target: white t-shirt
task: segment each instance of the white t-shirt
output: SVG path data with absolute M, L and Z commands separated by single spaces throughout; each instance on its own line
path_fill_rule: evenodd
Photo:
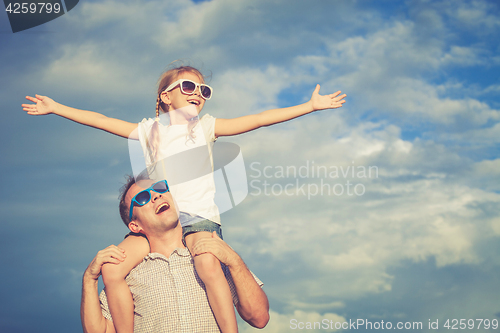
M 207 114 L 198 121 L 192 130 L 192 134 L 188 134 L 188 124 L 176 125 L 170 125 L 168 117 L 160 117 L 159 126 L 159 142 L 155 159 L 151 154 L 148 145 L 151 129 L 156 119 L 144 119 L 138 125 L 138 136 L 144 155 L 150 178 L 160 180 L 166 179 L 173 197 L 177 204 L 179 211 L 204 218 L 220 224 L 220 215 L 214 200 L 215 194 L 215 185 L 213 175 L 212 146 L 216 139 L 215 134 L 215 118 Z

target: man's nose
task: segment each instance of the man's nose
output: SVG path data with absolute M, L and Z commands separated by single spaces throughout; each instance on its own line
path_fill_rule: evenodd
M 161 198 L 162 194 L 154 191 L 151 191 L 151 201 L 154 202 L 158 199 Z

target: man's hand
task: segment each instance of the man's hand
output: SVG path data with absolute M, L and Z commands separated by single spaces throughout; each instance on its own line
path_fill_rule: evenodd
M 244 264 L 242 260 L 239 256 L 229 245 L 219 238 L 215 231 L 212 234 L 212 238 L 204 238 L 195 243 L 193 250 L 193 256 L 200 255 L 206 253 L 210 253 L 214 255 L 218 260 L 224 264 L 229 267 L 236 266 L 240 264 Z
M 98 279 L 101 274 L 102 266 L 107 263 L 118 264 L 124 261 L 125 255 L 124 250 L 114 245 L 112 245 L 100 251 L 96 255 L 85 271 L 83 276 L 81 305 L 80 312 L 83 330 L 86 333 L 96 333 L 115 332 L 115 330 L 112 322 L 104 318 L 99 300 L 98 291 Z
M 338 91 L 332 94 L 328 95 L 319 95 L 320 85 L 318 84 L 315 89 L 312 95 L 311 100 L 311 104 L 314 111 L 328 109 L 332 109 L 342 107 L 342 105 L 345 101 L 346 94 L 340 95 L 341 91 Z
M 261 328 L 265 327 L 269 320 L 269 305 L 267 297 L 255 280 L 243 261 L 236 252 L 213 232 L 211 238 L 204 238 L 195 243 L 193 250 L 194 256 L 206 253 L 210 253 L 217 257 L 217 259 L 228 267 L 231 273 L 239 300 L 236 306 L 238 312 L 242 319 L 254 327 Z
M 106 248 L 98 252 L 97 254 L 89 265 L 84 273 L 84 279 L 86 278 L 90 279 L 97 280 L 101 274 L 101 270 L 103 265 L 107 263 L 118 264 L 124 261 L 125 256 L 124 250 L 114 245 L 111 245 Z

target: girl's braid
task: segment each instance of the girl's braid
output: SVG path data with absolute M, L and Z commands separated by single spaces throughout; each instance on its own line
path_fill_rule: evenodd
M 156 102 L 156 118 L 160 117 L 159 116 L 159 110 L 160 100 L 160 96 L 159 94 Z

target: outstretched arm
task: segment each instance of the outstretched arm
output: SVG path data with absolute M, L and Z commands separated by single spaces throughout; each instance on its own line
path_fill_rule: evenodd
M 101 274 L 102 265 L 106 263 L 118 264 L 124 260 L 125 255 L 122 249 L 112 245 L 103 250 L 99 251 L 87 268 L 83 276 L 82 289 L 81 310 L 80 308 L 82 325 L 84 333 L 115 333 L 114 325 L 102 315 L 98 292 L 98 279 Z
M 26 99 L 36 104 L 22 104 L 23 110 L 27 112 L 30 115 L 44 115 L 53 113 L 81 124 L 103 130 L 113 134 L 127 138 L 129 138 L 130 134 L 137 128 L 137 124 L 128 122 L 121 120 L 104 116 L 105 115 L 90 111 L 81 110 L 66 106 L 56 102 L 47 96 L 35 95 L 35 97 L 26 96 Z
M 205 238 L 197 242 L 193 248 L 193 256 L 205 253 L 211 253 L 229 268 L 234 284 L 239 301 L 236 307 L 241 318 L 251 325 L 257 328 L 264 328 L 267 324 L 269 320 L 269 305 L 267 297 L 265 293 L 257 283 L 241 258 L 231 247 L 217 236 L 214 231 L 211 238 Z
M 345 100 L 346 94 L 340 95 L 341 91 L 328 95 L 319 95 L 320 85 L 318 84 L 315 89 L 310 100 L 303 104 L 285 108 L 268 110 L 258 114 L 245 116 L 231 119 L 223 119 L 217 118 L 215 125 L 215 136 L 229 136 L 244 133 L 265 126 L 267 126 L 293 119 L 314 111 L 337 108 L 341 107 Z

